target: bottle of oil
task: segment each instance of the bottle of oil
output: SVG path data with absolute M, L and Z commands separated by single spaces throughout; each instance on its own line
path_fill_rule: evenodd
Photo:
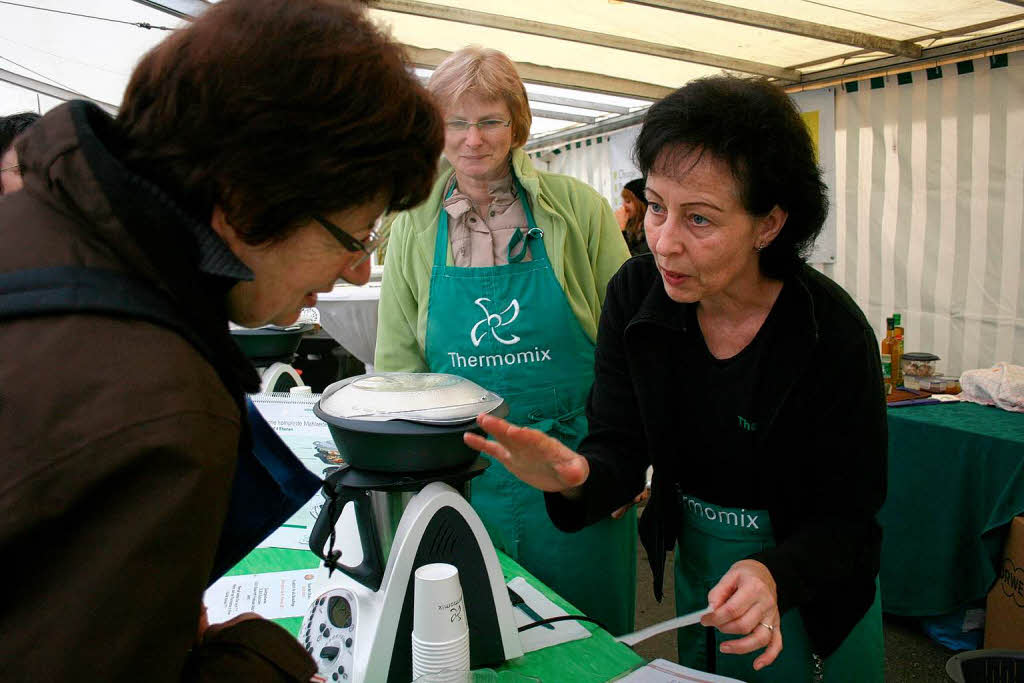
M 887 395 L 891 394 L 894 385 L 892 373 L 892 365 L 891 360 L 894 323 L 893 316 L 886 318 L 886 333 L 880 344 L 880 349 L 882 361 L 884 382 Z
M 901 314 L 895 313 L 893 316 L 893 328 L 891 352 L 892 377 L 894 386 L 902 386 L 904 381 L 902 366 L 902 361 L 904 350 L 904 329 L 901 322 Z

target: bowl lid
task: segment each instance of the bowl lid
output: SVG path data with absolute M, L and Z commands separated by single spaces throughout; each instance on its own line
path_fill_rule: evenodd
M 229 322 L 229 330 L 232 335 L 237 335 L 244 336 L 251 335 L 256 336 L 285 334 L 290 335 L 298 333 L 305 334 L 313 329 L 314 325 L 310 323 L 298 323 L 285 327 L 274 325 L 267 325 L 256 328 L 248 328 Z
M 346 419 L 372 421 L 402 420 L 441 425 L 471 422 L 478 414 L 492 411 L 503 402 L 501 397 L 469 380 L 455 375 L 440 373 L 399 373 L 370 374 L 353 377 L 334 384 L 326 389 L 319 403 L 321 410 L 327 415 Z
M 935 361 L 940 360 L 940 357 L 931 353 L 925 352 L 910 352 L 908 353 L 904 353 L 902 357 L 905 360 L 921 362 L 928 361 Z

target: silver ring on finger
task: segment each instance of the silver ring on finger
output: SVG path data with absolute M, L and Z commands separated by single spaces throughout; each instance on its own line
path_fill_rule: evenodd
M 773 633 L 775 629 L 775 628 L 772 624 L 765 622 L 761 622 L 760 625 L 766 628 L 771 632 Z

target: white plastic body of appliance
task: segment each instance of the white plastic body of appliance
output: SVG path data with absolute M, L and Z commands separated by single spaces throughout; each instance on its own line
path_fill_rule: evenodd
M 479 517 L 462 495 L 446 483 L 434 482 L 424 487 L 409 503 L 399 523 L 379 591 L 373 591 L 342 572 L 336 570 L 330 577 L 326 568 L 320 567 L 314 599 L 300 629 L 299 639 L 316 661 L 321 675 L 329 681 L 360 683 L 384 683 L 388 682 L 401 617 L 420 544 L 434 516 L 446 508 L 453 508 L 468 524 L 482 555 L 496 615 L 504 661 L 522 656 L 523 652 L 506 584 L 492 543 Z M 352 517 L 343 513 L 337 525 L 339 536 L 359 533 L 346 523 Z
M 304 382 L 294 368 L 290 364 L 275 362 L 266 367 L 258 367 L 256 371 L 260 374 L 261 380 L 260 393 L 266 393 L 279 392 L 288 393 L 292 387 L 304 386 Z

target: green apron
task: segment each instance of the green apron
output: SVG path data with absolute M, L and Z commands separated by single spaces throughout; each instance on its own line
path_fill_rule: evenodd
M 799 683 L 806 681 L 865 683 L 881 683 L 884 679 L 884 643 L 881 618 L 880 593 L 876 588 L 875 599 L 868 611 L 835 652 L 823 660 L 814 656 L 798 609 L 790 609 L 781 619 L 783 649 L 773 664 L 754 672 L 753 663 L 763 650 L 744 655 L 719 653 L 718 648 L 722 642 L 738 637 L 714 630 L 714 673 L 750 682 L 767 683 Z M 677 614 L 684 614 L 707 606 L 707 594 L 735 562 L 775 544 L 767 511 L 719 507 L 688 495 L 681 495 L 683 521 L 675 556 L 675 597 Z M 709 672 L 706 627 L 695 625 L 677 631 L 679 662 L 683 665 Z
M 426 360 L 431 372 L 445 372 L 465 377 L 506 398 L 512 423 L 544 431 L 574 450 L 587 432 L 585 401 L 593 380 L 594 346 L 581 328 L 549 263 L 541 230 L 537 228 L 523 188 L 515 178 L 515 186 L 528 220 L 528 233 L 516 232 L 509 246 L 509 265 L 463 269 L 446 265 L 449 245 L 447 212 L 442 208 L 437 232 L 430 288 L 426 340 Z M 633 631 L 636 583 L 636 517 L 634 508 L 620 520 L 606 519 L 571 535 L 555 529 L 547 515 L 543 493 L 521 482 L 495 460 L 489 469 L 472 483 L 472 502 L 497 546 L 584 613 L 602 622 L 614 635 Z M 529 250 L 531 261 L 522 261 Z

